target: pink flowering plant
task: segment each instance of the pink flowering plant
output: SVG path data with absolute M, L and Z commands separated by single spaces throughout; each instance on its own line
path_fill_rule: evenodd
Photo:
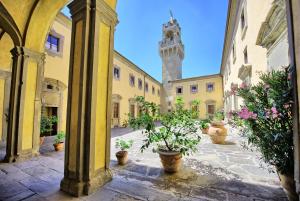
M 244 82 L 237 90 L 238 96 L 242 97 L 244 101 L 244 105 L 238 113 L 239 118 L 243 120 L 244 124 L 249 128 L 249 132 L 247 132 L 248 144 L 258 149 L 262 154 L 262 159 L 267 163 L 275 166 L 281 174 L 293 173 L 293 138 L 292 97 L 292 90 L 288 76 L 288 69 L 284 70 L 274 71 L 260 74 L 260 82 L 253 86 L 247 86 Z

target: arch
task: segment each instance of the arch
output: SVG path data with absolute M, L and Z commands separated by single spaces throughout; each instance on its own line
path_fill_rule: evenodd
M 22 44 L 22 37 L 20 32 L 16 24 L 13 19 L 4 6 L 0 1 L 0 21 L 1 35 L 3 35 L 5 31 L 8 35 L 9 34 L 13 41 L 15 46 L 21 46 Z
M 61 9 L 67 4 L 71 1 L 69 0 L 61 0 L 59 1 L 39 1 L 36 6 L 32 14 L 27 28 L 25 41 L 24 42 L 26 47 L 32 50 L 34 50 L 38 52 L 43 52 L 45 43 L 46 37 L 56 16 Z

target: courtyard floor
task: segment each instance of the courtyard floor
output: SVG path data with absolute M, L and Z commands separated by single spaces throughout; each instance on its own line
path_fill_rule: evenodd
M 54 152 L 52 146 L 53 138 L 47 138 L 42 148 L 40 156 L 27 161 L 10 164 L 0 163 L 0 200 L 72 200 L 123 201 L 139 200 L 172 201 L 262 201 L 270 200 L 275 201 L 283 201 L 287 200 L 279 182 L 277 175 L 268 171 L 264 164 L 260 164 L 259 159 L 260 154 L 243 149 L 240 144 L 245 140 L 238 136 L 233 130 L 229 129 L 229 134 L 226 145 L 213 145 L 207 135 L 202 135 L 202 139 L 199 147 L 199 152 L 191 156 L 184 158 L 183 167 L 179 173 L 172 175 L 165 174 L 162 170 L 158 155 L 154 153 L 150 149 L 141 154 L 139 150 L 143 137 L 140 131 L 130 132 L 128 133 L 121 129 L 113 129 L 111 151 L 111 169 L 114 176 L 112 181 L 108 183 L 101 189 L 91 195 L 78 198 L 72 197 L 60 191 L 59 186 L 60 182 L 63 177 L 64 156 L 64 152 Z M 134 146 L 129 151 L 130 162 L 125 166 L 120 167 L 116 164 L 115 157 L 116 150 L 114 146 L 119 131 L 122 138 L 134 140 Z M 0 156 L 4 156 L 4 148 L 2 144 L 0 147 Z

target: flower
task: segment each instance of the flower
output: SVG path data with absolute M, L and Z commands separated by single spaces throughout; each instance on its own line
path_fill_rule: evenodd
M 271 110 L 273 114 L 278 114 L 278 112 L 276 108 L 277 107 L 272 107 Z
M 244 82 L 242 82 L 240 86 L 241 89 L 243 89 L 247 88 L 247 84 Z
M 243 107 L 239 113 L 238 114 L 240 118 L 245 120 L 250 119 L 255 119 L 257 118 L 257 114 L 256 114 L 253 112 L 249 111 L 247 107 Z

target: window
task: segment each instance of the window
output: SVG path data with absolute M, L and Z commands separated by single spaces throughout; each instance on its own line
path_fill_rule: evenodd
M 46 44 L 46 48 L 55 52 L 59 52 L 59 38 L 54 36 L 50 34 L 49 33 Z
M 214 89 L 214 84 L 212 83 L 208 83 L 207 86 L 207 92 L 212 92 Z
M 156 87 L 152 86 L 152 94 L 155 94 L 155 88 Z
M 183 87 L 176 87 L 176 94 L 182 94 L 183 92 Z
M 207 105 L 207 112 L 209 115 L 213 115 L 215 112 L 215 105 Z
M 113 118 L 119 118 L 119 103 L 114 103 L 113 106 Z
M 247 14 L 246 10 L 247 6 L 246 5 L 246 1 L 245 3 L 242 10 L 240 18 L 241 30 L 241 37 L 243 41 L 244 38 L 246 33 L 247 27 Z
M 149 84 L 145 82 L 145 92 L 148 92 L 149 88 L 148 85 Z
M 236 45 L 235 41 L 233 42 L 232 51 L 233 63 L 235 63 L 236 59 Z
M 114 75 L 113 73 L 115 79 L 119 80 L 120 78 L 120 68 L 118 67 L 114 67 L 114 72 L 113 70 Z
M 140 79 L 138 79 L 138 87 L 141 91 L 142 90 L 143 84 L 142 80 Z
M 135 105 L 131 104 L 130 107 L 130 117 L 134 118 L 135 116 Z
M 229 59 L 227 63 L 228 75 L 232 74 L 231 73 L 231 64 Z
M 135 84 L 135 77 L 132 75 L 130 75 L 129 78 L 129 82 L 130 86 L 133 86 L 134 88 Z
M 53 89 L 53 86 L 51 84 L 47 84 L 47 89 Z
M 160 96 L 160 90 L 158 88 L 157 93 L 157 95 Z
M 247 48 L 246 46 L 243 53 L 244 55 L 244 64 L 248 64 L 248 55 Z
M 191 85 L 190 88 L 191 89 L 191 93 L 197 93 L 198 91 L 198 85 Z
M 246 24 L 245 19 L 245 14 L 244 9 L 241 14 L 241 27 L 243 31 L 244 29 Z
M 168 106 L 171 106 L 171 101 L 168 101 Z

